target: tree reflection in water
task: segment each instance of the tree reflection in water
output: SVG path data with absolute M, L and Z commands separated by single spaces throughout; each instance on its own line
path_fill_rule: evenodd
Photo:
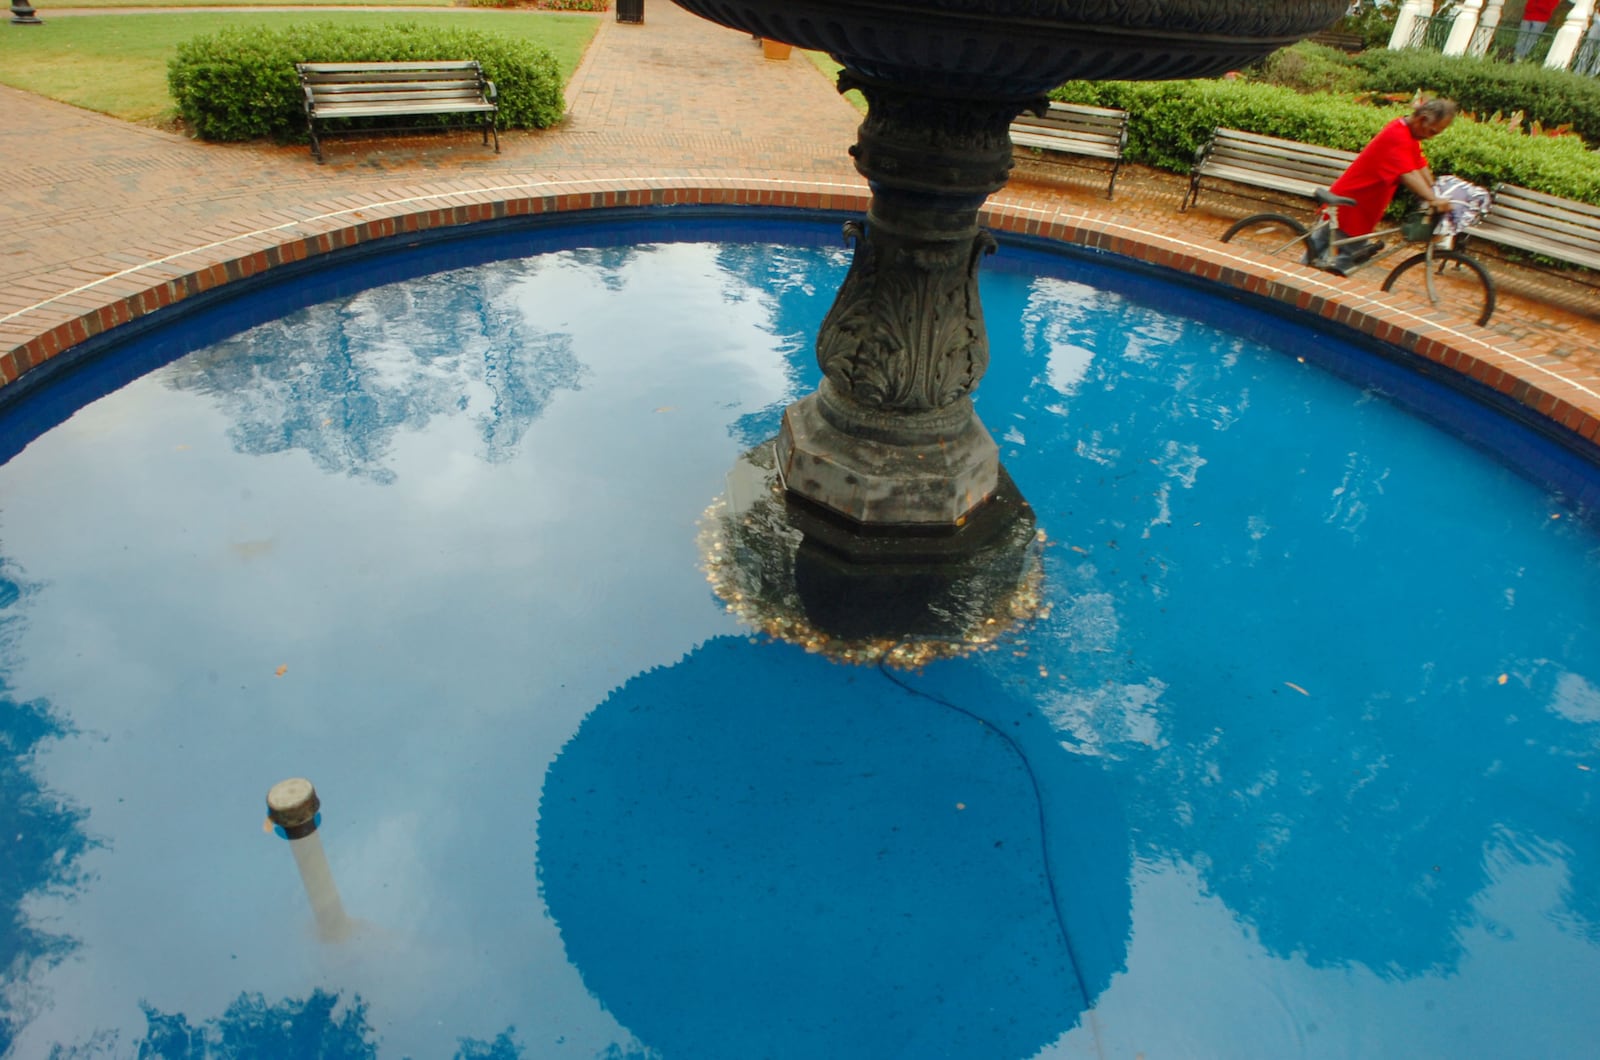
M 8 1055 L 14 1038 L 39 1000 L 30 989 L 29 982 L 72 953 L 77 942 L 44 929 L 25 906 L 47 895 L 68 897 L 85 884 L 79 866 L 83 854 L 95 844 L 84 831 L 85 812 L 42 785 L 34 771 L 33 758 L 53 741 L 73 735 L 73 728 L 44 699 L 18 700 L 8 677 L 15 660 L 10 657 L 21 633 L 21 605 L 38 590 L 9 562 L 0 556 L 0 805 L 5 807 L 3 856 L 0 860 L 0 1022 L 0 1055 Z
M 563 267 L 544 257 L 431 275 L 405 284 L 391 284 L 302 310 L 223 341 L 173 364 L 166 375 L 173 388 L 208 394 L 228 416 L 230 437 L 241 452 L 259 454 L 304 450 L 320 469 L 385 482 L 394 477 L 387 458 L 398 432 L 420 430 L 436 415 L 468 415 L 481 442 L 480 457 L 493 464 L 512 458 L 527 431 L 558 391 L 578 389 L 582 373 L 568 334 L 545 329 L 523 312 L 517 296 L 547 268 Z M 620 248 L 572 253 L 576 267 L 593 269 L 600 277 L 614 276 L 630 255 Z

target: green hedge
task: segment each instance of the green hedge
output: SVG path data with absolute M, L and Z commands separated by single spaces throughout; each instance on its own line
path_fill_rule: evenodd
M 1355 151 L 1360 150 L 1389 119 L 1407 112 L 1404 106 L 1377 107 L 1331 96 L 1304 95 L 1283 87 L 1238 80 L 1162 82 L 1070 82 L 1051 93 L 1058 100 L 1122 108 L 1130 113 L 1127 158 L 1183 174 L 1191 170 L 1195 153 L 1219 126 Z M 1486 188 L 1503 181 L 1600 206 L 1600 153 L 1588 150 L 1577 137 L 1530 136 L 1506 125 L 1477 123 L 1463 117 L 1427 145 L 1426 152 L 1435 174 L 1454 174 Z
M 302 24 L 281 32 L 227 30 L 183 42 L 168 67 L 168 83 L 180 117 L 199 138 L 215 141 L 240 141 L 264 138 L 300 142 L 307 138 L 302 95 L 294 68 L 295 62 L 333 62 L 476 59 L 498 90 L 499 120 L 502 128 L 543 128 L 557 123 L 564 114 L 564 96 L 558 62 L 550 51 L 542 46 L 473 30 L 426 28 L 408 21 L 376 27 L 348 27 L 322 22 Z
M 1600 144 L 1600 80 L 1532 63 L 1512 63 L 1472 57 L 1451 57 L 1416 49 L 1397 51 L 1375 49 L 1353 56 L 1305 40 L 1277 51 L 1241 72 L 1247 80 L 1285 86 L 1304 92 L 1366 93 L 1371 95 L 1413 97 L 1418 91 L 1455 100 L 1469 113 L 1480 117 L 1522 115 L 1525 130 L 1536 124 L 1547 130 L 1567 125 L 1591 144 Z
M 1353 57 L 1339 50 L 1309 41 L 1302 41 L 1293 46 L 1282 48 L 1242 72 L 1247 79 L 1292 88 L 1301 92 L 1355 93 L 1362 89 L 1367 76 L 1366 71 L 1356 64 Z
M 1536 63 L 1509 63 L 1473 57 L 1448 57 L 1418 50 L 1391 51 L 1384 50 L 1364 52 L 1353 60 L 1364 74 L 1360 88 L 1379 93 L 1414 94 L 1418 89 L 1457 101 L 1467 111 L 1482 116 L 1523 112 L 1528 123 L 1537 122 L 1547 129 L 1566 124 L 1591 144 L 1600 144 L 1600 80 L 1561 70 L 1553 70 Z

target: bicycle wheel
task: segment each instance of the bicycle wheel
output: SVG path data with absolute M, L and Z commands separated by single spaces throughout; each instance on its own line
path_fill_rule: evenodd
M 1474 259 L 1459 251 L 1436 250 L 1431 254 L 1432 268 L 1427 267 L 1431 256 L 1426 252 L 1414 255 L 1397 265 L 1384 280 L 1381 289 L 1388 293 L 1406 274 L 1411 273 L 1414 284 L 1432 305 L 1445 307 L 1472 319 L 1481 326 L 1488 322 L 1496 306 L 1496 288 L 1487 270 Z
M 1260 213 L 1243 218 L 1228 228 L 1221 238 L 1223 243 L 1232 243 L 1237 239 L 1240 245 L 1275 254 L 1302 242 L 1309 229 L 1304 223 L 1287 215 L 1272 213 Z

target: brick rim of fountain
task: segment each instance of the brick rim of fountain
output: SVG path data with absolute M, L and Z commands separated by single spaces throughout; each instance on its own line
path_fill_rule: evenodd
M 852 183 L 773 179 L 621 178 L 506 184 L 341 203 L 307 217 L 281 221 L 128 267 L 0 317 L 0 406 L 25 394 L 5 392 L 29 373 L 103 334 L 115 341 L 117 329 L 190 299 L 280 268 L 421 233 L 541 216 L 671 206 L 757 207 L 860 214 L 871 200 L 866 187 Z M 1219 243 L 1157 233 L 1101 212 L 1049 204 L 1046 200 L 1000 193 L 983 208 L 981 223 L 998 232 L 1093 250 L 1291 308 L 1440 367 L 1526 410 L 1537 421 L 1573 436 L 1582 451 L 1600 445 L 1600 391 L 1577 378 L 1582 368 L 1546 363 L 1497 347 L 1472 325 L 1388 294 L 1383 302 L 1364 291 L 1372 285 L 1346 281 L 1292 263 L 1269 260 Z

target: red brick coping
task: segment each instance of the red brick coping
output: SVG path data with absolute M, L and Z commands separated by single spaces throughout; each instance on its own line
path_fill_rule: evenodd
M 605 179 L 514 184 L 446 191 L 368 202 L 339 201 L 321 211 L 255 229 L 94 279 L 0 318 L 0 388 L 85 340 L 169 305 L 284 264 L 306 260 L 352 246 L 418 232 L 526 216 L 629 207 L 692 205 L 780 207 L 865 213 L 868 191 L 857 184 L 747 179 Z M 1476 380 L 1587 441 L 1600 444 L 1600 392 L 1572 377 L 1582 372 L 1553 358 L 1529 359 L 1491 345 L 1488 332 L 1392 293 L 1377 301 L 1371 284 L 1345 280 L 1212 241 L 1200 242 L 1159 234 L 1122 222 L 1113 215 L 1027 201 L 1002 193 L 985 209 L 983 223 L 992 229 L 1092 248 L 1243 291 L 1337 323 Z

